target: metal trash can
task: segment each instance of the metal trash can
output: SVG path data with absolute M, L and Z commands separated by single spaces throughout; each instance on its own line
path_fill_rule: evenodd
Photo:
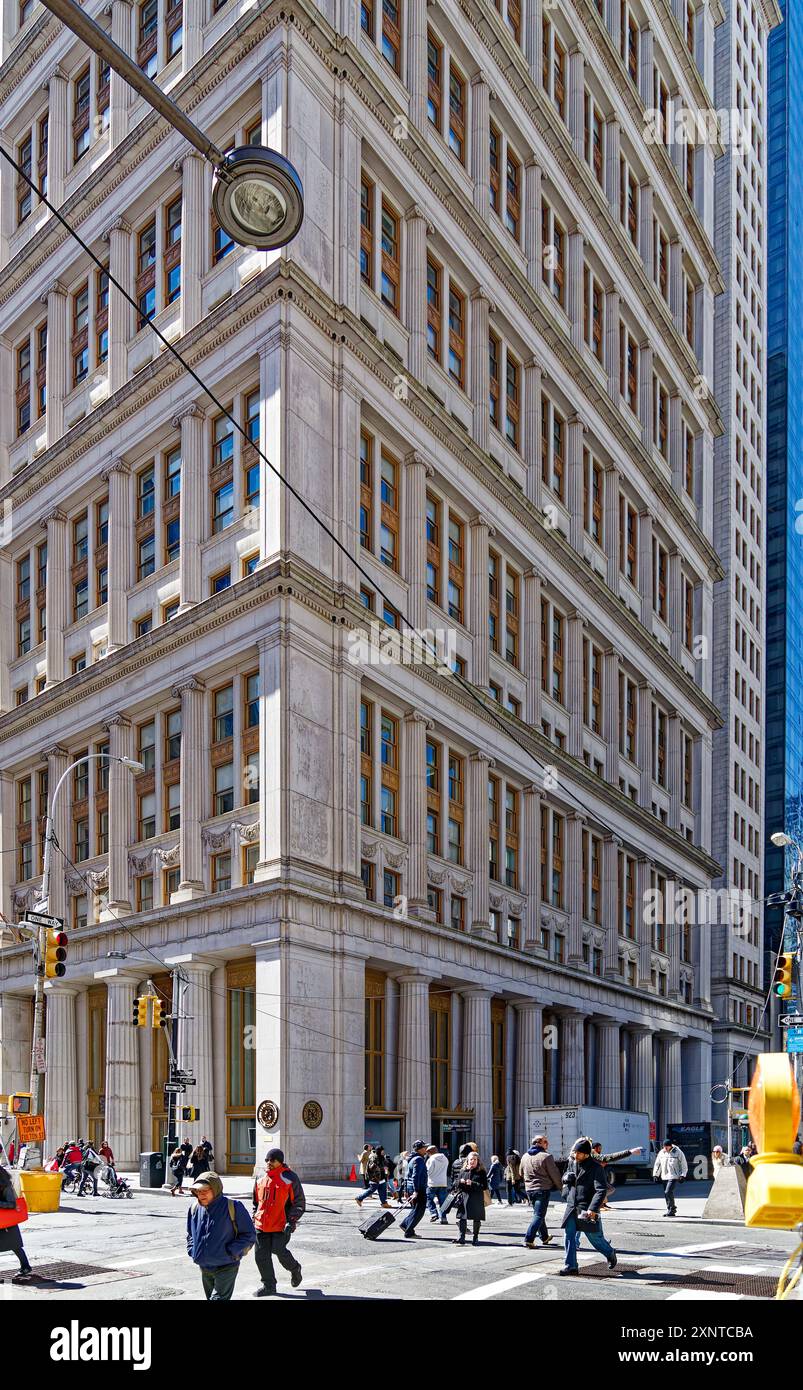
M 140 1157 L 139 1173 L 140 1179 L 140 1188 L 159 1188 L 165 1183 L 165 1161 L 162 1152 L 156 1151 L 154 1152 L 141 1152 Z

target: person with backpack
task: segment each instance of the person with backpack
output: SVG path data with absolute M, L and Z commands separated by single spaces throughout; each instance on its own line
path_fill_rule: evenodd
M 187 1255 L 200 1268 L 205 1298 L 210 1301 L 227 1301 L 231 1299 L 242 1259 L 256 1243 L 256 1232 L 251 1218 L 242 1202 L 224 1197 L 221 1178 L 213 1172 L 203 1172 L 193 1181 L 191 1190 L 196 1199 L 187 1212 Z
M 426 1151 L 427 1181 L 427 1207 L 431 1214 L 431 1222 L 443 1224 L 447 1224 L 447 1218 L 441 1211 L 447 1195 L 448 1157 L 434 1145 L 429 1145 Z
M 406 1194 L 413 1199 L 412 1210 L 400 1225 L 406 1239 L 419 1238 L 414 1228 L 421 1220 L 426 1209 L 428 1176 L 425 1155 L 427 1145 L 423 1139 L 413 1143 L 408 1163 L 405 1182 Z
M 82 1148 L 82 1162 L 81 1169 L 82 1177 L 78 1192 L 78 1196 L 83 1195 L 89 1184 L 92 1184 L 92 1193 L 93 1197 L 98 1197 L 98 1174 L 103 1162 L 99 1155 L 88 1141 Z
M 254 1297 L 273 1296 L 277 1291 L 276 1276 L 273 1264 L 274 1255 L 282 1267 L 290 1271 L 292 1288 L 298 1287 L 302 1281 L 302 1267 L 288 1249 L 289 1241 L 306 1209 L 306 1200 L 299 1178 L 285 1163 L 283 1150 L 274 1147 L 266 1153 L 267 1172 L 255 1182 L 253 1193 L 254 1224 L 256 1232 L 255 1260 L 263 1283 L 255 1292 Z
M 365 1175 L 368 1184 L 360 1195 L 356 1196 L 354 1200 L 360 1207 L 366 1198 L 375 1194 L 379 1197 L 380 1203 L 383 1208 L 390 1207 L 387 1198 L 387 1179 L 386 1156 L 382 1145 L 370 1149 L 366 1162 Z

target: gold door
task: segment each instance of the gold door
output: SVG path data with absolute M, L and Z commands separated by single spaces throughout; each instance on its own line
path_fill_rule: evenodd
M 89 989 L 87 998 L 87 1139 L 97 1149 L 103 1140 L 105 1131 L 105 1106 L 107 1003 L 107 989 L 104 984 Z

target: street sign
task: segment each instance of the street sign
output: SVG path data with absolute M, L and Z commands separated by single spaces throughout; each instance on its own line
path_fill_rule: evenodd
M 64 920 L 57 917 L 28 911 L 22 919 L 23 923 L 32 926 L 41 926 L 59 929 L 64 928 Z
M 45 1041 L 42 1037 L 34 1041 L 33 1050 L 33 1057 L 34 1063 L 37 1073 L 44 1074 L 46 1070 L 45 1053 Z
M 44 1115 L 21 1116 L 16 1119 L 20 1143 L 35 1143 L 44 1141 L 45 1137 Z
M 803 1053 L 803 1027 L 792 1027 L 787 1030 L 786 1037 L 786 1053 Z
M 198 1084 L 196 1078 L 179 1073 L 177 1079 L 185 1086 L 194 1085 Z
M 182 1081 L 188 1084 L 196 1084 L 196 1080 L 193 1072 L 188 1071 L 176 1070 L 174 1073 L 174 1079 L 177 1081 Z
M 164 1093 L 167 1095 L 175 1095 L 184 1093 L 186 1089 L 185 1083 L 175 1082 L 168 1082 L 164 1084 Z
M 792 1014 L 780 1015 L 780 1024 L 784 1027 L 798 1027 L 803 1026 L 803 1014 L 796 1013 Z

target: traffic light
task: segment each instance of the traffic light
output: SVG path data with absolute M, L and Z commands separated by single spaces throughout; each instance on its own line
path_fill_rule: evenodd
M 162 1010 L 163 1008 L 162 1001 L 156 997 L 153 997 L 152 1022 L 152 1027 L 155 1029 L 162 1026 Z
M 44 973 L 47 978 L 62 978 L 66 973 L 65 963 L 67 956 L 68 936 L 62 931 L 55 928 L 46 928 L 45 957 L 45 968 Z
M 132 1021 L 134 1025 L 141 1027 L 147 1026 L 148 1018 L 148 1008 L 149 996 L 144 995 L 134 999 L 132 1007 Z
M 794 957 L 794 953 L 783 953 L 780 957 L 775 970 L 772 989 L 776 996 L 785 999 L 790 998 L 792 993 L 792 973 Z
M 191 1106 L 183 1106 L 181 1109 L 181 1118 L 182 1122 L 191 1122 L 199 1120 L 199 1111 L 197 1107 Z
M 800 1121 L 800 1097 L 788 1056 L 785 1052 L 760 1055 L 755 1069 L 749 1097 L 749 1118 L 751 1133 L 759 1151 L 751 1160 L 753 1170 L 747 1185 L 745 1199 L 745 1225 L 773 1229 L 792 1229 L 803 1220 L 803 1158 L 792 1152 Z

